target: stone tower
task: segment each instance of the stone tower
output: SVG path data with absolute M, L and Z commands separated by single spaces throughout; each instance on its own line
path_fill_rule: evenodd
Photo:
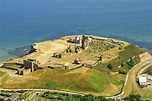
M 88 36 L 82 35 L 82 47 L 81 45 L 82 49 L 86 49 L 87 48 L 89 43 Z
M 24 64 L 25 69 L 30 69 L 31 71 L 32 72 L 38 69 L 38 65 L 36 64 L 38 64 L 36 60 L 37 59 L 30 59 L 22 61 L 24 62 L 23 66 Z

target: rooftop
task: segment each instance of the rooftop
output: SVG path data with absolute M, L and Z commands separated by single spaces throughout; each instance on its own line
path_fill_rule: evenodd
M 145 77 L 139 77 L 139 82 L 147 82 L 147 78 Z

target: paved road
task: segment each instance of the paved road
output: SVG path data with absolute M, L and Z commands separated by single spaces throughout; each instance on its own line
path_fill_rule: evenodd
M 74 94 L 83 95 L 83 94 L 72 92 L 66 91 L 56 90 L 42 89 L 6 89 L 0 88 L 0 90 L 10 91 L 14 91 L 25 90 L 33 90 L 33 92 L 41 93 L 49 91 L 50 92 L 56 92 L 61 93 Z
M 135 67 L 139 66 L 138 67 L 138 70 L 144 66 L 150 63 L 151 61 L 152 63 L 152 59 L 149 59 L 141 63 L 136 65 Z M 124 94 L 124 90 L 125 90 L 128 79 L 128 78 L 130 74 L 133 70 L 135 68 L 132 68 L 128 73 L 126 78 L 124 86 L 122 92 L 122 94 Z
M 75 94 L 85 96 L 83 94 L 71 92 L 58 90 L 54 90 L 44 89 L 6 89 L 0 88 L 0 90 L 10 91 L 14 91 L 25 90 L 32 90 L 33 91 L 32 94 L 29 95 L 25 100 L 25 101 L 29 101 L 35 94 L 39 93 L 43 93 L 48 91 L 51 92 L 65 93 L 68 94 Z
M 126 76 L 125 82 L 122 89 L 121 93 L 117 95 L 109 97 L 105 97 L 107 98 L 116 99 L 117 98 L 121 98 L 123 95 L 125 91 L 128 80 L 128 79 L 130 75 L 132 71 L 133 73 L 133 69 L 138 66 L 138 70 L 144 66 L 148 64 L 152 63 L 152 56 L 148 57 L 142 61 L 138 64 L 134 66 L 134 67 L 130 69 Z

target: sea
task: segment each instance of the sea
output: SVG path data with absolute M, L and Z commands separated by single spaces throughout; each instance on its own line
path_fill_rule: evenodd
M 46 40 L 52 40 L 66 35 L 85 34 L 89 34 L 107 37 L 116 38 L 123 40 L 128 41 L 137 45 L 140 47 L 145 48 L 152 51 L 152 0 L 0 0 L 0 61 L 3 62 L 15 57 L 20 57 L 23 53 L 28 51 L 33 43 Z

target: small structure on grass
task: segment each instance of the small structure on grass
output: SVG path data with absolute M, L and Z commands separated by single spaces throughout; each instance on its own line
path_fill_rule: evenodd
M 76 58 L 73 63 L 76 64 L 81 64 L 81 59 L 80 58 Z
M 20 98 L 19 97 L 16 93 L 14 94 L 10 97 L 5 98 L 1 99 L 0 100 L 1 101 L 20 101 Z

